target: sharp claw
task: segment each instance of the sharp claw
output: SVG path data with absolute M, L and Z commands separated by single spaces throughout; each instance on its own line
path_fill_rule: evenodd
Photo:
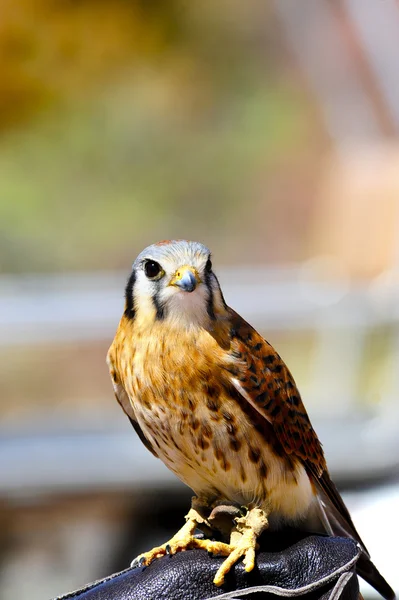
M 145 566 L 146 562 L 145 557 L 143 557 L 137 556 L 131 563 L 131 568 L 141 567 Z
M 169 555 L 171 554 L 171 548 L 170 544 L 167 544 L 165 547 L 165 553 Z

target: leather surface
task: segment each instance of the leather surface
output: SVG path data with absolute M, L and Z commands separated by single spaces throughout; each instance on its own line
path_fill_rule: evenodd
M 239 562 L 227 577 L 224 585 L 218 589 L 213 583 L 213 578 L 224 558 L 209 556 L 204 550 L 192 550 L 156 560 L 148 567 L 131 568 L 100 581 L 91 584 L 80 590 L 58 598 L 64 600 L 202 600 L 214 598 L 227 599 L 249 599 L 273 598 L 277 595 L 306 597 L 307 600 L 325 600 L 329 598 L 349 600 L 355 600 L 358 596 L 358 584 L 354 570 L 359 551 L 357 546 L 351 539 L 316 536 L 309 536 L 292 543 L 292 539 L 285 538 L 283 543 L 280 537 L 269 536 L 266 543 L 262 543 L 262 550 L 257 556 L 257 566 L 251 573 L 247 573 Z

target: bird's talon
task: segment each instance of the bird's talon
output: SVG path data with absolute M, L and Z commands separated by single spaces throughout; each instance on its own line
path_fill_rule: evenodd
M 166 544 L 165 549 L 165 553 L 169 555 L 171 554 L 171 548 L 170 544 Z
M 131 563 L 131 568 L 134 568 L 146 566 L 146 560 L 144 556 L 137 556 Z

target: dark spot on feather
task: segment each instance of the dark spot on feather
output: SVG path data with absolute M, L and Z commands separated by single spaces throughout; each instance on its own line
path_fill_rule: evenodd
M 267 387 L 269 390 L 273 389 L 274 385 L 273 382 L 269 382 L 267 385 Z
M 221 419 L 221 415 L 220 415 L 219 411 L 214 411 L 210 416 L 210 420 L 214 423 L 219 423 Z
M 201 430 L 202 432 L 202 436 L 208 438 L 208 439 L 212 439 L 213 436 L 212 429 L 209 424 L 208 422 L 203 422 Z
M 179 446 L 174 438 L 172 438 L 172 442 L 176 449 L 180 451 L 180 447 Z
M 249 377 L 253 384 L 253 387 L 257 388 L 260 387 L 261 383 L 256 376 L 252 375 Z
M 248 455 L 249 459 L 251 462 L 256 464 L 260 459 L 261 452 L 259 448 L 254 448 L 250 446 L 248 449 Z
M 264 462 L 262 461 L 259 466 L 259 474 L 262 479 L 266 478 L 267 472 L 267 468 Z
M 245 342 L 251 342 L 252 338 L 252 334 L 250 330 L 248 329 L 243 328 L 240 330 L 234 330 L 235 332 L 235 337 Z
M 160 447 L 159 443 L 156 438 L 156 436 L 153 440 L 154 444 L 160 449 Z
M 234 421 L 234 419 L 233 415 L 225 410 L 226 409 L 222 409 L 222 415 L 225 420 L 230 421 Z
M 241 448 L 242 445 L 240 441 L 235 438 L 231 438 L 230 443 L 229 442 L 230 447 L 233 451 L 238 452 Z
M 198 440 L 198 446 L 203 450 L 204 450 L 208 449 L 210 445 L 208 441 L 202 437 L 199 437 Z
M 215 386 L 213 386 L 208 383 L 206 383 L 204 389 L 204 390 L 208 397 L 213 398 L 214 398 L 219 395 L 219 388 L 218 388 Z
M 275 355 L 271 354 L 270 354 L 263 357 L 263 362 L 267 365 L 268 365 L 272 364 L 275 360 Z
M 220 448 L 215 448 L 214 450 L 214 454 L 216 458 L 219 462 L 224 471 L 228 471 L 231 467 L 231 465 L 227 460 L 224 454 Z
M 273 369 L 273 372 L 277 373 L 281 373 L 282 369 L 283 368 L 281 364 L 276 365 Z
M 296 395 L 294 395 L 290 397 L 292 402 L 294 406 L 298 407 L 300 403 L 300 398 Z
M 214 444 L 214 455 L 216 459 L 220 462 L 224 461 L 225 459 L 224 455 L 220 447 L 219 446 Z
M 208 396 L 206 403 L 207 408 L 213 412 L 218 411 L 220 406 L 218 401 L 216 399 L 209 397 Z
M 253 388 L 253 386 L 249 384 L 247 380 L 246 379 L 245 385 L 242 386 L 245 392 L 250 395 Z
M 255 374 L 257 373 L 257 369 L 254 363 L 253 362 L 249 365 L 248 369 L 250 369 L 248 370 Z
M 278 416 L 281 412 L 281 407 L 278 405 L 276 405 L 272 410 L 270 414 L 272 418 L 274 418 Z
M 151 403 L 146 394 L 143 394 L 141 399 L 142 403 L 147 409 L 151 410 L 152 406 L 151 407 Z
M 256 402 L 262 405 L 269 399 L 269 396 L 267 392 L 264 392 L 260 394 L 256 397 Z
M 247 479 L 246 473 L 245 472 L 242 466 L 241 465 L 240 472 L 240 478 L 242 482 L 242 483 L 246 483 Z
M 253 346 L 253 350 L 258 351 L 260 351 L 262 348 L 263 344 L 262 343 L 258 343 Z
M 191 426 L 192 430 L 196 431 L 198 428 L 200 424 L 199 420 L 196 418 L 194 416 L 191 420 Z

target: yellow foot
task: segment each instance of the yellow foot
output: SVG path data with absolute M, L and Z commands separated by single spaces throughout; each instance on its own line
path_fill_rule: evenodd
M 229 555 L 218 570 L 214 579 L 214 585 L 221 586 L 224 582 L 227 574 L 238 560 L 243 557 L 243 562 L 246 572 L 252 571 L 255 565 L 255 551 L 257 547 L 257 539 L 268 526 L 267 514 L 259 508 L 254 508 L 249 510 L 245 516 L 236 519 L 236 525 L 232 531 L 231 536 L 230 543 L 224 551 L 219 553 L 225 555 Z
M 161 557 L 167 554 L 171 555 L 180 551 L 184 551 L 191 548 L 203 548 L 215 554 L 222 554 L 226 557 L 229 553 L 229 545 L 211 541 L 198 539 L 194 537 L 194 533 L 199 524 L 209 529 L 209 524 L 206 519 L 199 514 L 193 507 L 186 516 L 186 522 L 184 526 L 166 543 L 140 555 L 131 562 L 131 567 L 140 566 L 147 566 L 156 559 Z
M 130 566 L 147 566 L 156 559 L 168 554 L 172 554 L 192 548 L 198 548 L 203 549 L 212 554 L 227 557 L 217 572 L 214 581 L 215 585 L 220 586 L 224 583 L 225 577 L 237 561 L 242 557 L 245 569 L 248 573 L 255 567 L 255 552 L 257 545 L 257 539 L 268 526 L 267 514 L 259 508 L 251 508 L 246 515 L 235 519 L 235 525 L 231 532 L 230 544 L 206 539 L 199 539 L 193 536 L 198 525 L 210 528 L 210 522 L 192 507 L 186 518 L 186 524 L 166 543 L 140 555 L 132 562 Z

